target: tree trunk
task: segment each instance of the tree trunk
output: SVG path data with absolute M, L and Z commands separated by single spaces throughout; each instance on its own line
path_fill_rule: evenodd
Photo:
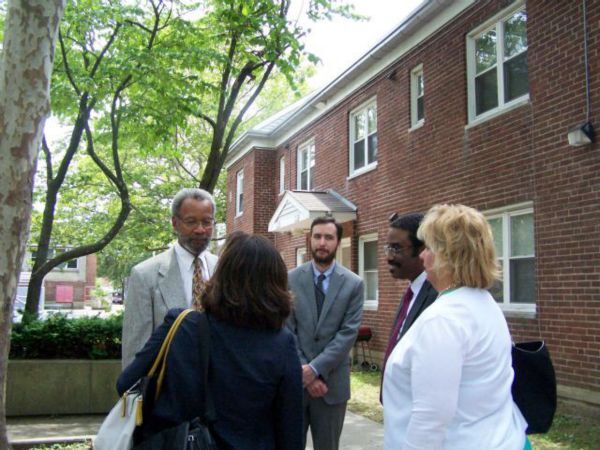
M 33 181 L 43 128 L 49 109 L 49 90 L 58 26 L 64 10 L 64 0 L 31 0 L 24 2 L 17 0 L 9 0 L 5 26 L 2 59 L 0 63 L 0 449 L 8 448 L 5 414 L 5 388 L 12 317 L 13 304 L 25 249 L 31 216 Z

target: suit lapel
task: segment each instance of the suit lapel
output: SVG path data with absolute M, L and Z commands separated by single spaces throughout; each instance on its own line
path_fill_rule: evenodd
M 401 338 L 425 308 L 431 304 L 435 299 L 438 293 L 434 291 L 432 285 L 426 280 L 423 285 L 408 314 L 400 334 Z
M 317 318 L 318 320 L 316 301 L 314 289 L 315 289 L 314 284 L 312 264 L 308 261 L 301 269 L 301 279 L 299 285 L 301 292 L 301 296 L 307 300 L 305 307 L 306 306 L 309 310 L 313 325 L 315 328 L 317 325 Z
M 168 258 L 164 260 L 159 269 L 159 277 L 158 286 L 164 303 L 167 309 L 180 307 L 187 308 L 187 303 L 183 289 L 183 283 L 181 278 L 181 274 L 174 249 L 172 248 L 169 252 Z
M 318 321 L 317 329 L 323 321 L 326 316 L 331 308 L 343 284 L 344 280 L 343 274 L 339 271 L 336 262 L 336 267 L 332 273 L 331 277 L 325 298 L 322 311 Z

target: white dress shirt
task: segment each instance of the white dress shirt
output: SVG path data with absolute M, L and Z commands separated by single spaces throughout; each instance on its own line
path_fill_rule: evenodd
M 384 422 L 384 450 L 483 450 L 522 450 L 525 442 L 526 422 L 512 399 L 511 390 L 513 375 L 511 360 L 511 339 L 506 321 L 498 305 L 486 290 L 463 287 L 442 295 L 422 314 L 394 348 L 386 364 L 383 386 Z
M 176 241 L 174 248 L 183 283 L 183 288 L 188 306 L 191 306 L 192 300 L 192 290 L 194 266 L 195 257 L 178 243 Z M 204 280 L 208 280 L 209 276 L 207 268 L 208 267 L 205 252 L 202 252 L 199 256 L 202 269 L 202 276 Z

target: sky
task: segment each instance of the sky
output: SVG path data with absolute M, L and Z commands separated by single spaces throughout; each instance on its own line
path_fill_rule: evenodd
M 424 0 L 353 0 L 356 12 L 362 15 L 371 17 L 369 21 L 352 21 L 347 19 L 335 18 L 334 20 L 308 24 L 312 31 L 306 38 L 306 50 L 318 55 L 323 62 L 317 67 L 317 75 L 310 80 L 311 87 L 318 88 L 331 81 L 356 61 L 401 23 Z M 306 2 L 309 0 L 294 0 L 298 2 Z

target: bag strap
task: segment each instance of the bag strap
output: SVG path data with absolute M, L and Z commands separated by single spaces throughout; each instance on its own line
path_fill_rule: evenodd
M 157 400 L 159 396 L 166 371 L 166 358 L 173 338 L 177 330 L 184 319 L 194 309 L 186 309 L 179 314 L 170 328 L 163 342 L 151 368 L 147 375 L 150 377 L 154 376 L 157 370 L 160 368 L 159 375 L 157 381 L 155 395 L 155 400 Z
M 203 383 L 205 395 L 204 402 L 204 420 L 208 422 L 216 420 L 216 413 L 209 383 L 209 377 L 210 337 L 210 331 L 208 319 L 206 313 L 202 312 L 200 315 L 199 329 L 200 343 L 199 347 L 203 371 Z

